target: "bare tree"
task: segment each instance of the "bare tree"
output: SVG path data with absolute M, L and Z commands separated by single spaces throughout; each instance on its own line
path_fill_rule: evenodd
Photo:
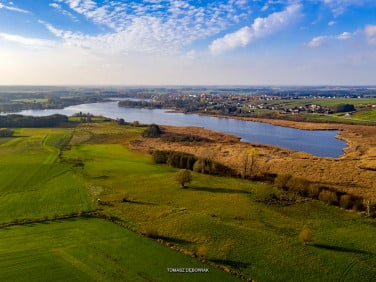
M 365 206 L 366 210 L 366 215 L 369 216 L 370 216 L 371 212 L 371 200 L 369 199 L 363 199 L 363 205 Z
M 256 149 L 252 148 L 250 149 L 246 149 L 243 153 L 241 159 L 242 177 L 245 178 L 248 176 L 251 178 L 254 178 L 256 174 L 257 170 L 257 163 L 258 157 L 259 157 L 257 152 Z

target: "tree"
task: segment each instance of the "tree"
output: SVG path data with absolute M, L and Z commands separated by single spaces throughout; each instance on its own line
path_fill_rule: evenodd
M 242 170 L 242 176 L 243 178 L 247 178 L 249 176 L 250 178 L 254 178 L 256 174 L 257 166 L 258 153 L 257 153 L 256 149 L 252 148 L 252 149 L 245 150 L 244 154 L 243 154 L 241 162 Z
M 371 209 L 371 203 L 370 199 L 363 199 L 363 204 L 366 210 L 366 215 L 369 216 L 370 216 L 371 212 L 370 213 Z
M 175 178 L 176 182 L 177 182 L 183 187 L 181 188 L 185 188 L 185 184 L 188 183 L 190 183 L 192 178 L 190 170 L 185 169 L 181 169 L 175 174 Z
M 338 203 L 338 199 L 337 194 L 335 191 L 326 190 L 322 190 L 319 195 L 319 200 L 324 202 L 330 205 L 336 205 Z
M 311 242 L 312 238 L 312 233 L 311 229 L 307 226 L 305 225 L 301 231 L 299 235 L 299 239 L 305 244 L 303 245 L 309 244 L 307 243 Z
M 355 111 L 355 109 L 354 105 L 350 104 L 337 104 L 339 105 L 335 105 L 333 109 L 334 112 L 346 112 Z
M 13 130 L 5 128 L 0 128 L 0 137 L 11 137 L 13 134 L 14 133 Z
M 142 134 L 143 137 L 159 137 L 161 135 L 162 131 L 158 125 L 156 124 L 151 124 Z

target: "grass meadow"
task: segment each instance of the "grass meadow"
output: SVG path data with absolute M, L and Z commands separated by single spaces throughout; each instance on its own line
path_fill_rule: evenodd
M 267 101 L 266 104 L 269 106 L 281 107 L 290 108 L 298 107 L 307 104 L 313 104 L 320 105 L 326 107 L 333 107 L 340 104 L 351 104 L 355 106 L 356 110 L 353 115 L 347 117 L 346 113 L 323 114 L 311 113 L 300 113 L 299 117 L 302 116 L 308 121 L 332 122 L 334 123 L 367 124 L 373 124 L 376 120 L 376 109 L 371 105 L 376 105 L 376 98 L 331 98 L 333 99 L 325 98 L 319 98 L 315 99 L 311 98 L 309 99 L 300 99 L 278 100 Z M 261 115 L 270 113 L 270 110 L 260 109 L 255 109 L 256 113 L 260 113 Z
M 225 270 L 242 273 L 258 281 L 372 281 L 376 276 L 376 225 L 375 220 L 312 200 L 300 198 L 275 189 L 269 185 L 240 179 L 220 177 L 193 173 L 193 180 L 184 190 L 174 180 L 176 169 L 163 165 L 157 165 L 152 162 L 150 155 L 130 150 L 128 144 L 137 141 L 143 129 L 129 126 L 119 126 L 110 122 L 98 122 L 74 128 L 54 129 L 17 129 L 16 136 L 0 144 L 1 169 L 0 174 L 0 223 L 22 218 L 40 218 L 98 209 L 109 218 L 116 218 L 125 228 L 98 218 L 77 217 L 72 219 L 13 226 L 0 228 L 0 280 L 39 280 L 59 280 L 94 281 L 229 281 L 235 277 L 211 267 L 209 274 L 172 274 L 167 272 L 167 267 L 210 267 L 191 256 L 210 264 L 215 264 Z M 305 246 L 299 239 L 299 233 L 305 225 L 312 229 L 312 241 Z M 183 255 L 139 234 L 155 238 L 188 254 Z M 286 204 L 267 200 L 274 194 L 290 200 Z
M 276 205 L 265 200 L 272 193 L 284 196 L 293 197 L 268 185 L 239 179 L 210 176 L 194 173 L 193 180 L 186 189 L 182 189 L 178 183 L 174 182 L 174 175 L 177 170 L 165 165 L 156 165 L 152 163 L 150 156 L 129 150 L 126 142 L 110 144 L 102 143 L 103 139 L 95 137 L 103 135 L 100 128 L 96 128 L 90 142 L 74 146 L 71 150 L 65 152 L 65 157 L 81 159 L 85 164 L 80 172 L 86 179 L 89 190 L 102 201 L 102 207 L 107 215 L 121 218 L 126 226 L 140 233 L 161 239 L 170 244 L 177 245 L 198 257 L 229 269 L 237 270 L 259 281 L 330 281 L 334 280 L 353 281 L 354 279 L 368 281 L 376 276 L 376 245 L 372 242 L 376 232 L 375 221 L 347 211 L 315 201 L 296 197 L 292 203 L 287 205 Z M 313 230 L 313 241 L 305 246 L 299 239 L 299 233 L 306 224 Z
M 34 219 L 64 215 L 74 212 L 88 211 L 93 209 L 92 199 L 89 197 L 84 180 L 77 176 L 70 165 L 57 162 L 59 148 L 50 145 L 48 140 L 57 139 L 56 136 L 64 137 L 72 129 L 23 129 L 17 131 L 15 136 L 0 146 L 0 199 L 1 203 L 0 208 L 0 223 L 24 219 Z
M 233 277 L 216 269 L 207 266 L 192 258 L 160 245 L 150 239 L 141 237 L 134 233 L 105 220 L 93 218 L 78 218 L 56 222 L 50 222 L 20 226 L 15 226 L 0 230 L 0 281 L 178 281 L 237 281 Z M 198 268 L 209 268 L 209 273 L 169 273 L 166 268 L 177 268 L 175 267 Z
M 7 138 L 0 146 L 0 226 L 0 266 L 0 281 L 177 281 L 230 281 L 239 279 L 161 245 L 150 239 L 142 237 L 113 223 L 97 218 L 76 217 L 71 219 L 58 219 L 67 216 L 74 215 L 96 209 L 88 184 L 87 176 L 80 173 L 80 169 L 75 167 L 76 163 L 62 160 L 60 158 L 62 148 L 66 148 L 71 139 L 74 129 L 66 128 L 63 129 L 18 129 L 14 138 Z M 170 273 L 166 270 L 170 267 L 208 268 L 210 273 Z M 24 224 L 26 221 L 35 223 Z M 73 147 L 74 152 L 79 148 Z

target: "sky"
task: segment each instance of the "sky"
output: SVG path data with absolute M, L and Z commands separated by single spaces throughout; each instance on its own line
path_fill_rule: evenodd
M 16 0 L 10 1 L 0 0 L 0 85 L 376 85 L 376 0 L 215 0 L 211 1 L 167 0 L 126 1 L 120 0 Z

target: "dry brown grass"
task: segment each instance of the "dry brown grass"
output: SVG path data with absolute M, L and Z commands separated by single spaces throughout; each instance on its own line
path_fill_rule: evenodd
M 345 150 L 344 155 L 337 159 L 316 157 L 303 152 L 297 152 L 278 147 L 251 143 L 240 142 L 238 137 L 196 127 L 175 127 L 167 126 L 162 129 L 171 134 L 191 133 L 211 140 L 212 142 L 181 143 L 177 142 L 167 142 L 157 138 L 143 138 L 134 143 L 134 149 L 148 151 L 155 149 L 164 150 L 174 150 L 193 154 L 199 157 L 210 152 L 215 160 L 235 169 L 241 174 L 242 168 L 242 156 L 248 149 L 255 149 L 258 155 L 257 164 L 259 172 L 268 172 L 280 174 L 288 174 L 332 187 L 338 190 L 358 196 L 376 200 L 376 187 L 374 183 L 376 179 L 376 127 L 371 126 L 315 124 L 280 121 L 272 121 L 275 123 L 309 129 L 340 129 L 339 138 L 347 142 L 348 146 Z

